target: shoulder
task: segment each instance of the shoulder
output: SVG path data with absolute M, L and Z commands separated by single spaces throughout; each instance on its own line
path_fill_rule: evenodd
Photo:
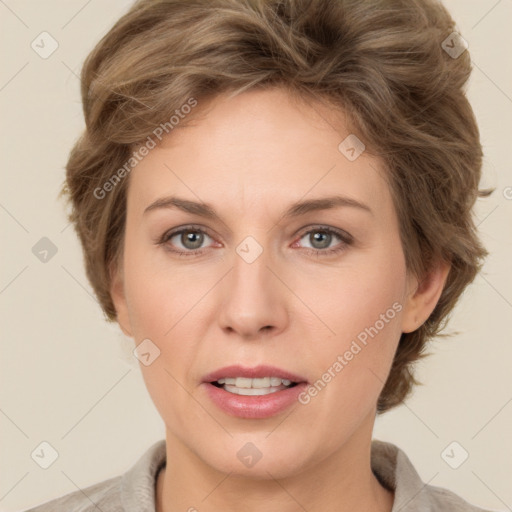
M 447 489 L 435 486 L 426 485 L 423 491 L 427 497 L 430 504 L 433 510 L 452 512 L 493 512 L 489 509 L 484 509 L 472 504 L 468 502 L 458 495 Z
M 371 463 L 372 471 L 384 487 L 394 491 L 394 500 L 392 512 L 425 512 L 429 511 L 444 512 L 493 512 L 489 509 L 480 508 L 468 502 L 448 489 L 427 484 L 422 480 L 409 458 L 399 447 L 391 443 L 372 439 L 371 456 Z
M 99 510 L 103 512 L 122 512 L 123 510 L 120 499 L 120 488 L 122 476 L 119 476 L 100 482 L 80 490 L 75 491 L 58 498 L 52 500 L 25 511 L 26 512 L 95 512 Z
M 124 512 L 128 511 L 147 512 L 154 512 L 155 498 L 155 485 L 158 472 L 166 464 L 166 445 L 165 440 L 160 440 L 150 446 L 147 450 L 126 473 L 72 492 L 22 512 Z

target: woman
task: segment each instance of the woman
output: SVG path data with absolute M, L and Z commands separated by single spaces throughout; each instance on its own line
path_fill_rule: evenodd
M 404 452 L 393 444 L 371 439 L 376 416 L 404 402 L 415 383 L 411 365 L 422 356 L 427 341 L 439 333 L 465 287 L 475 278 L 486 254 L 470 216 L 474 201 L 490 191 L 479 191 L 482 154 L 477 125 L 462 88 L 470 75 L 470 57 L 449 13 L 434 0 L 347 1 L 343 0 L 140 0 L 122 17 L 89 55 L 82 71 L 82 92 L 86 129 L 69 156 L 65 189 L 72 207 L 71 217 L 83 246 L 88 277 L 107 317 L 133 338 L 147 388 L 166 426 L 166 439 L 155 444 L 128 473 L 57 499 L 31 510 L 216 511 L 220 510 L 311 511 L 482 511 L 446 489 L 424 484 Z

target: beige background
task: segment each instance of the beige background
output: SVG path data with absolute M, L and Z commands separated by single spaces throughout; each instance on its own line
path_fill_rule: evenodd
M 146 391 L 135 357 L 131 355 L 132 341 L 124 338 L 117 327 L 106 324 L 84 275 L 80 246 L 65 217 L 63 204 L 56 199 L 69 149 L 83 128 L 77 76 L 86 54 L 130 4 L 128 0 L 103 1 L 69 0 L 1 0 L 0 4 L 2 63 L 0 68 L 1 160 L 0 218 L 3 242 L 0 287 L 2 350 L 0 400 L 1 458 L 0 511 L 20 510 L 125 472 L 153 442 L 164 437 L 164 426 Z M 446 4 L 458 22 L 460 31 L 468 42 L 475 68 L 468 91 L 479 121 L 486 158 L 484 185 L 497 187 L 492 198 L 480 201 L 476 212 L 482 239 L 491 253 L 483 273 L 466 292 L 452 320 L 451 328 L 461 332 L 451 340 L 441 340 L 431 345 L 435 354 L 419 365 L 418 376 L 426 385 L 417 389 L 407 404 L 377 419 L 374 437 L 396 443 L 407 453 L 425 482 L 450 489 L 474 504 L 498 510 L 512 510 L 512 391 L 511 362 L 512 274 L 511 269 L 512 172 L 509 155 L 512 129 L 511 0 L 446 0 Z M 59 47 L 48 59 L 42 59 L 31 47 L 31 42 L 45 30 L 58 41 Z M 41 469 L 30 456 L 43 440 L 50 443 L 60 455 L 48 469 Z M 450 468 L 440 454 L 455 440 L 469 453 L 469 458 L 457 469 Z M 36 258 L 31 249 L 43 236 L 49 238 L 59 251 L 45 263 Z

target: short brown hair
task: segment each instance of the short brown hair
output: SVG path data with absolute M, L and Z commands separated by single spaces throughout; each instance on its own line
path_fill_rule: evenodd
M 301 97 L 327 103 L 347 113 L 351 129 L 365 144 L 368 152 L 382 158 L 399 220 L 402 244 L 408 270 L 420 278 L 439 259 L 451 262 L 451 269 L 438 304 L 426 322 L 414 332 L 402 334 L 392 367 L 376 407 L 381 413 L 403 402 L 415 383 L 412 364 L 424 355 L 425 344 L 444 328 L 449 315 L 466 286 L 474 279 L 487 252 L 479 242 L 471 211 L 477 197 L 489 195 L 490 190 L 478 190 L 483 159 L 477 124 L 463 88 L 472 70 L 467 50 L 457 57 L 448 54 L 441 45 L 454 31 L 454 22 L 443 5 L 431 0 L 139 0 L 121 17 L 87 57 L 81 73 L 81 90 L 86 128 L 70 153 L 62 194 L 66 194 L 72 207 L 69 220 L 73 223 L 82 244 L 87 275 L 108 321 L 116 321 L 116 311 L 109 292 L 113 272 L 118 268 L 123 249 L 129 168 L 125 167 L 135 149 L 193 98 L 198 102 L 227 91 L 237 94 L 248 89 L 282 86 Z M 195 115 L 180 116 L 181 127 Z

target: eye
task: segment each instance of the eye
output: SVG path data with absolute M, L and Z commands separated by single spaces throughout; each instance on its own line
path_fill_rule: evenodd
M 202 246 L 207 238 L 212 239 L 204 230 L 191 226 L 189 226 L 175 231 L 167 232 L 163 235 L 158 244 L 170 246 L 169 250 L 176 253 L 181 256 L 197 255 L 201 253 L 205 250 Z M 177 239 L 173 242 L 171 241 Z
M 307 242 L 311 244 L 311 246 L 305 248 L 311 252 L 318 255 L 329 255 L 340 252 L 353 242 L 353 238 L 347 233 L 329 227 L 319 226 L 302 234 L 300 240 L 306 239 Z M 342 241 L 335 246 L 331 247 L 332 242 L 336 239 Z

